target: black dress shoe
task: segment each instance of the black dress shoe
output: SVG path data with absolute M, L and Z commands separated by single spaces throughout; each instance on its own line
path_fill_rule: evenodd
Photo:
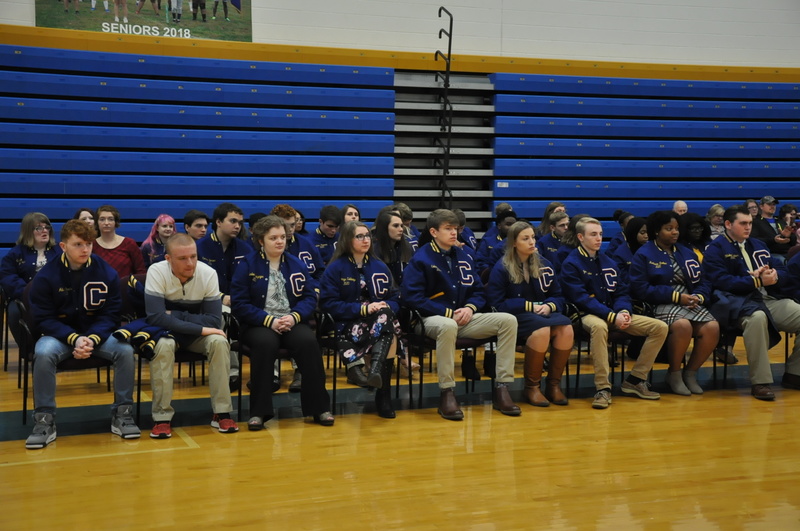
M 452 388 L 448 388 L 441 391 L 438 413 L 445 419 L 458 421 L 463 420 L 464 416 L 462 411 L 460 409 Z
M 758 385 L 753 385 L 751 390 L 751 394 L 757 399 L 765 401 L 771 401 L 775 400 L 775 395 L 771 389 L 770 385 L 760 384 Z
M 356 365 L 347 369 L 347 383 L 358 386 L 364 388 L 368 387 L 368 382 L 367 378 L 362 369 L 364 365 Z
M 800 376 L 788 373 L 784 373 L 782 380 L 782 387 L 789 389 L 800 390 Z
M 231 392 L 235 392 L 239 390 L 241 386 L 241 380 L 240 375 L 231 375 L 229 378 L 229 384 L 230 390 Z
M 294 372 L 293 379 L 289 386 L 288 391 L 293 393 L 300 392 L 302 387 L 302 380 L 300 371 L 296 369 Z

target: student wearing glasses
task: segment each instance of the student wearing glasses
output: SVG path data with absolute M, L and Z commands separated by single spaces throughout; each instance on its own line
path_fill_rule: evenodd
M 20 311 L 18 303 L 22 298 L 25 287 L 44 266 L 58 256 L 61 252 L 60 248 L 56 245 L 50 220 L 45 214 L 38 212 L 32 212 L 25 215 L 21 223 L 19 236 L 15 246 L 5 255 L 0 263 L 0 285 L 9 301 L 8 308 L 8 317 L 9 329 L 18 344 L 19 332 Z

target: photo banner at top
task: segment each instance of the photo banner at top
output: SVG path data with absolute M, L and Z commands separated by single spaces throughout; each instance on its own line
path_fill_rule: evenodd
M 43 27 L 90 31 L 105 33 L 232 41 L 252 42 L 251 0 L 116 0 L 36 0 L 36 26 Z

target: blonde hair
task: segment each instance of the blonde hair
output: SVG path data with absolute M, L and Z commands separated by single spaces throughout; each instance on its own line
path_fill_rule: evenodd
M 507 271 L 511 282 L 515 284 L 520 284 L 525 281 L 524 272 L 524 265 L 518 254 L 515 246 L 516 240 L 520 233 L 527 229 L 535 230 L 530 223 L 523 221 L 518 221 L 511 226 L 508 232 L 505 245 L 505 252 L 502 259 L 503 264 Z M 537 252 L 533 252 L 527 260 L 531 278 L 539 278 L 540 274 L 540 260 Z

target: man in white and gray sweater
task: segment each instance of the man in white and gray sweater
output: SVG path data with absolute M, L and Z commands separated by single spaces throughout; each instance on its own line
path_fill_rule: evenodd
M 187 234 L 176 234 L 167 241 L 165 261 L 153 264 L 148 270 L 145 286 L 145 301 L 148 324 L 169 330 L 171 337 L 160 338 L 155 347 L 155 354 L 150 363 L 152 394 L 152 413 L 154 424 L 150 437 L 160 439 L 171 437 L 171 420 L 174 414 L 171 404 L 173 388 L 173 368 L 176 348 L 205 354 L 209 362 L 209 384 L 212 402 L 213 416 L 211 425 L 223 433 L 235 433 L 239 428 L 231 417 L 232 406 L 228 378 L 230 366 L 230 343 L 221 327 L 222 313 L 222 304 L 217 275 L 214 269 L 203 263 L 198 263 L 196 243 Z

